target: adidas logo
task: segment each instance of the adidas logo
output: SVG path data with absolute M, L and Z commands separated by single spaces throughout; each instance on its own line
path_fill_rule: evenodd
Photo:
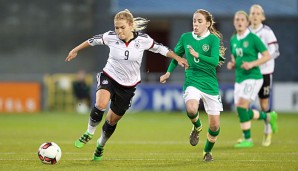
M 103 79 L 102 84 L 108 84 L 108 80 L 104 80 Z

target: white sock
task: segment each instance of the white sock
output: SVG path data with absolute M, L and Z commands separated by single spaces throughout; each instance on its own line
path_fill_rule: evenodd
M 100 146 L 105 146 L 105 145 L 109 138 L 106 137 L 104 132 L 103 131 L 100 137 L 97 142 Z
M 88 133 L 92 134 L 93 136 L 95 132 L 95 131 L 97 127 L 98 126 L 92 126 L 90 125 L 90 121 L 89 119 L 88 126 L 88 130 L 87 128 Z

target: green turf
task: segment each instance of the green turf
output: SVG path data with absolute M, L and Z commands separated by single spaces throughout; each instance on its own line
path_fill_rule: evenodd
M 147 112 L 126 114 L 119 123 L 113 136 L 106 145 L 103 160 L 98 162 L 91 161 L 97 138 L 100 136 L 102 123 L 99 126 L 93 140 L 82 149 L 76 149 L 73 144 L 80 135 L 85 132 L 87 127 L 88 115 L 81 115 L 73 113 L 53 113 L 55 112 L 31 115 L 19 114 L 15 115 L 11 114 L 0 114 L 0 171 L 13 170 L 52 170 L 71 171 L 106 170 L 110 171 L 115 170 L 134 170 L 138 171 L 143 170 L 159 170 L 164 171 L 183 170 L 228 170 L 248 170 L 252 171 L 259 170 L 298 170 L 298 136 L 297 132 L 298 114 L 293 114 L 279 113 L 278 124 L 279 122 L 279 132 L 273 136 L 273 141 L 270 147 L 261 147 L 263 128 L 263 121 L 253 121 L 252 135 L 255 145 L 252 149 L 235 149 L 233 146 L 237 139 L 241 137 L 241 133 L 237 116 L 233 113 L 222 113 L 221 118 L 221 131 L 213 150 L 214 162 L 206 163 L 202 161 L 202 153 L 204 144 L 206 140 L 207 122 L 207 118 L 205 112 L 201 112 L 201 117 L 203 124 L 203 131 L 201 134 L 201 140 L 197 147 L 192 147 L 187 140 L 192 126 L 184 113 L 157 113 Z M 37 156 L 37 151 L 39 146 L 45 141 L 54 141 L 62 148 L 62 157 L 59 163 L 55 165 L 46 165 L 41 163 Z

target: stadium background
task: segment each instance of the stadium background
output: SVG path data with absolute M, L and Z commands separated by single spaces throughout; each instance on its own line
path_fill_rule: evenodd
M 146 31 L 152 37 L 157 41 L 173 49 L 181 34 L 192 30 L 192 15 L 195 10 L 201 8 L 208 10 L 215 16 L 216 26 L 224 36 L 225 47 L 228 47 L 230 38 L 234 31 L 233 22 L 233 16 L 236 11 L 241 9 L 247 11 L 252 4 L 257 3 L 263 6 L 267 18 L 266 22 L 274 31 L 279 43 L 281 56 L 277 59 L 274 76 L 273 99 L 273 108 L 282 111 L 298 111 L 298 75 L 296 71 L 298 39 L 298 2 L 294 0 L 286 0 L 282 1 L 276 0 L 259 0 L 236 1 L 231 0 L 219 1 L 166 0 L 162 1 L 146 0 L 87 0 L 83 1 L 79 0 L 59 0 L 44 1 L 32 0 L 26 1 L 16 0 L 8 1 L 0 0 L 1 21 L 0 36 L 1 40 L 0 53 L 0 112 L 21 112 L 51 110 L 71 111 L 75 109 L 75 102 L 71 91 L 70 82 L 78 70 L 83 69 L 90 74 L 91 80 L 95 81 L 95 76 L 105 65 L 108 54 L 108 48 L 104 46 L 99 46 L 81 52 L 75 60 L 69 63 L 63 61 L 72 48 L 93 35 L 113 29 L 113 16 L 119 11 L 127 8 L 135 15 L 151 20 Z M 166 86 L 158 83 L 159 77 L 165 71 L 169 61 L 161 56 L 148 52 L 143 59 L 142 70 L 142 80 L 133 107 L 134 111 L 143 110 L 165 110 L 170 111 L 183 110 L 183 100 L 181 94 L 181 86 L 183 82 L 183 69 L 177 68 L 174 75 Z M 224 102 L 225 110 L 232 110 L 234 73 L 226 70 L 226 66 L 217 69 Z M 230 53 L 228 49 L 225 57 L 229 60 Z

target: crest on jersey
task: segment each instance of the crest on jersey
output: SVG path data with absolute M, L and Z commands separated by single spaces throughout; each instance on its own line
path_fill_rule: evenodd
M 203 51 L 207 52 L 210 48 L 211 47 L 207 44 L 206 44 L 202 45 L 202 47 Z
M 134 45 L 134 46 L 137 50 L 140 46 L 140 43 L 138 42 L 137 41 Z
M 246 41 L 244 42 L 243 43 L 243 47 L 246 48 L 248 47 L 249 43 L 250 42 Z

